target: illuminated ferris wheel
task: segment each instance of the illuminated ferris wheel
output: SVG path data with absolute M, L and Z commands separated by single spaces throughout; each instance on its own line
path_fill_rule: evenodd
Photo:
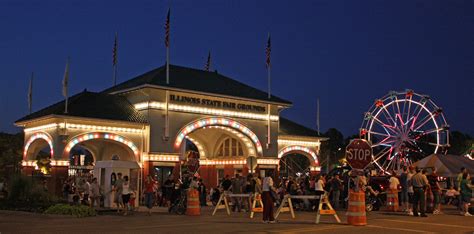
M 365 114 L 363 122 L 360 131 L 360 136 L 372 143 L 373 155 L 373 163 L 384 172 L 388 173 L 392 170 L 398 170 L 404 166 L 408 166 L 417 161 L 433 153 L 445 153 L 449 144 L 449 127 L 444 116 L 442 109 L 439 107 L 426 95 L 417 94 L 410 89 L 405 92 L 391 92 L 376 101 Z

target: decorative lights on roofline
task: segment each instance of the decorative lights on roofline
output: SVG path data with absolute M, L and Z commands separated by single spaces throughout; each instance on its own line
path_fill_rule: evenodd
M 106 126 L 92 125 L 78 124 L 66 123 L 68 124 L 62 123 L 51 123 L 53 124 L 48 124 L 35 127 L 27 128 L 24 129 L 25 134 L 26 133 L 44 130 L 53 129 L 58 127 L 60 128 L 75 129 L 85 130 L 102 131 L 122 132 L 131 133 L 142 133 L 143 130 L 140 128 L 134 128 L 114 127 Z
M 293 145 L 295 146 L 289 146 L 282 149 L 278 154 L 278 158 L 282 158 L 285 154 L 291 151 L 301 151 L 306 153 L 310 155 L 312 155 L 311 156 L 315 162 L 315 163 L 319 164 L 319 162 L 317 158 L 316 153 L 310 149 L 306 147 L 297 145 Z
M 176 140 L 174 144 L 175 148 L 179 148 L 184 138 L 190 133 L 197 129 L 209 126 L 216 126 L 214 125 L 227 126 L 236 129 L 248 136 L 252 140 L 256 147 L 258 153 L 262 154 L 263 150 L 260 142 L 257 136 L 250 129 L 236 121 L 230 119 L 224 118 L 208 118 L 204 119 L 198 120 L 189 124 L 182 128 L 182 129 L 178 134 Z
M 296 145 L 309 146 L 318 147 L 322 144 L 321 143 L 318 139 L 318 141 L 308 141 L 294 140 L 278 139 L 278 143 L 280 144 L 291 145 Z
M 65 160 L 51 160 L 51 166 L 69 166 L 69 161 Z M 22 166 L 27 167 L 25 166 L 29 166 L 33 167 L 37 165 L 37 161 L 35 160 L 23 160 L 22 162 Z
M 74 138 L 70 140 L 65 149 L 66 153 L 69 153 L 72 148 L 77 144 L 84 141 L 95 139 L 106 139 L 116 141 L 124 144 L 130 148 L 134 153 L 136 155 L 140 154 L 138 149 L 132 141 L 128 140 L 121 136 L 114 134 L 110 133 L 96 132 L 94 133 L 90 133 L 81 135 Z
M 23 155 L 25 158 L 30 145 L 36 140 L 38 139 L 42 139 L 46 141 L 48 144 L 50 148 L 50 152 L 51 158 L 54 154 L 52 140 L 47 134 L 41 132 L 35 133 L 29 138 L 29 139 L 25 145 Z
M 200 165 L 231 165 L 246 164 L 246 160 L 201 160 L 199 161 Z
M 178 162 L 179 160 L 179 155 L 169 154 L 158 154 L 150 153 L 142 158 L 144 159 L 142 160 L 147 161 L 157 161 L 174 162 Z
M 183 105 L 169 104 L 168 109 L 174 111 L 178 111 L 203 114 L 224 116 L 233 117 L 237 117 L 250 119 L 263 120 L 268 120 L 268 114 L 257 114 L 249 112 L 239 112 L 219 109 L 202 107 L 198 107 Z M 138 103 L 134 105 L 137 110 L 142 110 L 151 108 L 156 109 L 166 109 L 166 103 L 162 102 L 153 102 L 146 102 Z M 270 115 L 270 121 L 278 121 L 280 116 L 275 115 Z
M 278 159 L 270 159 L 258 158 L 257 160 L 257 164 L 275 165 L 279 165 L 280 160 Z

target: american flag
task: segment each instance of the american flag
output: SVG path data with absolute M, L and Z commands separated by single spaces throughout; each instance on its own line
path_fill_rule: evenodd
M 169 8 L 167 15 L 167 17 L 165 25 L 165 44 L 167 48 L 169 47 L 169 43 L 170 27 L 170 10 Z
M 269 33 L 268 38 L 267 45 L 265 53 L 266 53 L 266 66 L 268 69 L 271 65 L 271 38 Z
M 115 33 L 114 45 L 113 50 L 113 65 L 114 67 L 117 63 L 118 49 L 118 42 L 117 33 Z
M 209 52 L 207 60 L 205 67 L 205 71 L 209 71 L 210 70 L 211 60 L 211 53 Z

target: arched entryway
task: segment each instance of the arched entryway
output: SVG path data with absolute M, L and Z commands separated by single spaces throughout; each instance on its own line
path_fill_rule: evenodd
M 258 157 L 262 157 L 262 146 L 257 136 L 247 127 L 243 124 L 232 119 L 216 117 L 217 118 L 207 118 L 194 121 L 188 124 L 179 131 L 175 140 L 174 145 L 176 152 L 188 152 L 190 148 L 183 149 L 184 145 L 188 146 L 191 145 L 199 154 L 200 169 L 198 171 L 207 186 L 215 187 L 226 175 L 233 176 L 236 174 L 248 175 L 249 169 L 246 163 L 249 156 Z
M 293 145 L 282 148 L 277 155 L 280 160 L 280 171 L 283 171 L 282 177 L 286 172 L 286 174 L 307 173 L 305 172 L 314 173 L 319 171 L 319 161 L 316 152 L 309 148 L 304 146 L 296 145 Z M 285 172 L 285 169 L 289 170 Z

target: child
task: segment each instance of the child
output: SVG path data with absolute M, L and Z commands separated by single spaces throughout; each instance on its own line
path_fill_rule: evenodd
M 449 205 L 454 200 L 457 195 L 459 195 L 459 192 L 452 187 L 454 186 L 450 186 L 449 190 L 447 190 L 445 195 L 447 202 L 446 204 Z

